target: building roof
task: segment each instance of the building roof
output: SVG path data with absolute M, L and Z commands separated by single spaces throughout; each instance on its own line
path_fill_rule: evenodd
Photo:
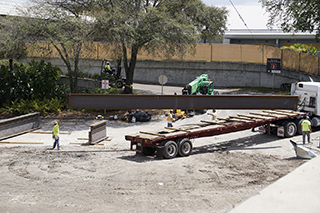
M 315 39 L 315 33 L 311 33 L 305 32 L 306 33 L 301 32 L 295 33 L 296 34 L 290 33 L 286 33 L 284 32 L 280 29 L 253 29 L 249 31 L 250 30 L 244 29 L 232 29 L 227 31 L 226 30 L 224 37 L 226 39 L 253 39 L 251 38 L 260 39 Z

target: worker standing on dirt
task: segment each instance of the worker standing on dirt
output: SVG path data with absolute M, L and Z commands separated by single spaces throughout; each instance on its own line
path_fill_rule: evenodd
M 52 134 L 54 139 L 53 150 L 57 145 L 57 149 L 60 150 L 59 137 L 59 126 L 61 122 L 62 119 L 60 119 L 59 122 L 56 122 L 54 123 L 55 125 L 52 130 Z
M 303 144 L 305 144 L 305 137 L 307 134 L 308 143 L 312 143 L 310 141 L 311 125 L 311 121 L 310 123 L 309 118 L 307 115 L 301 124 L 302 132 L 303 140 Z
M 173 127 L 173 124 L 172 124 L 174 120 L 173 115 L 173 110 L 170 110 L 170 113 L 168 114 L 167 121 L 167 127 Z

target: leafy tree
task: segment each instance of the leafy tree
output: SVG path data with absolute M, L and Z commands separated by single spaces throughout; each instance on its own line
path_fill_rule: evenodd
M 319 51 L 320 50 L 315 47 L 306 45 L 307 44 L 303 44 L 297 43 L 299 44 L 295 44 L 290 46 L 284 46 L 280 48 L 283 49 L 284 49 L 293 51 L 301 53 L 305 53 L 311 55 L 317 55 Z
M 29 41 L 33 41 L 33 46 L 36 47 L 36 51 L 42 50 L 45 55 L 49 53 L 53 50 L 39 45 L 38 41 L 45 41 L 51 44 L 67 67 L 71 91 L 75 92 L 77 88 L 77 79 L 80 68 L 79 67 L 80 56 L 83 49 L 90 49 L 90 45 L 93 40 L 93 24 L 91 18 L 87 16 L 83 9 L 86 5 L 85 3 L 77 4 L 78 1 L 68 0 L 31 0 L 31 5 L 33 6 L 19 8 L 20 15 L 28 18 L 19 19 L 19 23 L 24 26 L 24 35 L 26 35 Z
M 8 18 L 1 17 L 0 24 L 0 33 L 1 37 L 0 44 L 0 58 L 4 59 L 5 58 L 9 58 L 9 68 L 6 72 L 8 73 L 3 73 L 7 78 L 6 84 L 4 88 L 6 92 L 6 100 L 11 104 L 12 83 L 13 61 L 13 59 L 20 59 L 26 57 L 27 53 L 25 44 L 24 39 L 25 39 L 24 35 L 22 31 L 22 26 L 17 23 L 18 17 L 6 17 Z
M 29 84 L 32 89 L 31 98 L 34 99 L 38 99 L 45 98 L 49 99 L 53 97 L 57 97 L 58 95 L 58 83 L 57 83 L 60 77 L 60 68 L 51 64 L 52 63 L 47 63 L 43 60 L 39 61 L 32 60 L 32 61 L 28 63 L 28 66 L 26 72 L 29 77 L 31 80 Z
M 66 65 L 69 75 L 71 91 L 75 91 L 77 84 L 77 78 L 79 70 L 79 61 L 80 53 L 84 45 L 96 39 L 102 40 L 115 44 L 114 54 L 117 59 L 119 56 L 123 59 L 126 76 L 126 84 L 124 93 L 132 93 L 132 87 L 134 71 L 136 64 L 137 56 L 139 51 L 145 51 L 150 54 L 161 55 L 169 58 L 178 54 L 181 58 L 188 52 L 194 52 L 194 46 L 202 37 L 204 41 L 213 40 L 223 34 L 225 27 L 225 21 L 227 12 L 224 8 L 210 7 L 203 4 L 201 0 L 174 0 L 170 1 L 166 0 L 31 0 L 32 6 L 24 8 L 20 8 L 21 14 L 25 17 L 31 17 L 24 20 L 23 26 L 30 40 L 37 41 L 41 40 L 48 41 L 52 44 Z M 212 17 L 216 21 L 211 21 Z M 113 49 L 108 49 L 108 51 L 113 51 Z
M 11 95 L 12 101 L 29 100 L 37 100 L 46 99 L 50 100 L 51 98 L 56 97 L 60 98 L 59 96 L 61 92 L 59 87 L 57 81 L 60 77 L 59 70 L 60 72 L 60 68 L 49 63 L 44 62 L 44 60 L 38 61 L 33 60 L 27 64 L 17 63 L 18 62 L 13 63 L 12 84 L 12 90 Z M 0 108 L 6 101 L 9 105 L 11 103 L 6 100 L 5 87 L 9 79 L 7 74 L 9 69 L 7 61 L 1 61 L 0 70 L 0 79 L 2 83 L 0 85 Z
M 316 37 L 318 38 L 320 34 L 320 0 L 260 0 L 263 6 L 269 14 L 269 18 L 268 25 L 271 26 L 275 25 L 276 23 L 280 23 L 280 27 L 286 32 L 299 32 L 297 31 L 306 32 L 316 32 Z
M 222 34 L 225 28 L 225 21 L 227 12 L 224 8 L 210 7 L 205 5 L 199 0 L 174 0 L 170 1 L 166 0 L 96 0 L 97 3 L 94 16 L 96 19 L 96 29 L 99 34 L 99 39 L 111 42 L 119 45 L 114 49 L 115 55 L 120 55 L 123 59 L 126 76 L 126 83 L 124 93 L 132 93 L 132 87 L 135 65 L 136 67 L 137 56 L 139 51 L 144 51 L 150 54 L 161 55 L 169 58 L 177 54 L 182 57 L 188 52 L 194 51 L 194 45 L 200 40 L 201 36 L 206 40 L 212 40 Z M 211 17 L 216 20 L 210 20 Z
M 223 37 L 224 32 L 226 29 L 227 13 L 225 8 L 211 7 L 204 7 L 200 14 L 198 15 L 199 29 L 201 29 L 201 37 L 204 42 L 205 43 L 216 40 L 217 39 L 222 39 Z

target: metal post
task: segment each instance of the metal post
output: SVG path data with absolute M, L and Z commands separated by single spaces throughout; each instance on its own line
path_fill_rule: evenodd
M 104 116 L 106 113 L 106 109 L 104 109 Z M 108 94 L 106 92 L 106 88 L 105 90 L 105 94 Z
M 274 89 L 274 82 L 275 74 L 273 72 L 272 79 L 272 89 Z
M 161 95 L 163 95 L 163 84 L 161 84 Z

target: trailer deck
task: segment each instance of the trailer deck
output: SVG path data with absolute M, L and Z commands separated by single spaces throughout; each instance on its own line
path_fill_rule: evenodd
M 178 149 L 176 150 L 165 150 L 165 152 L 173 152 L 171 153 L 165 153 L 165 158 L 171 158 L 178 154 L 185 156 L 191 154 L 192 146 L 190 139 L 213 136 L 223 134 L 240 131 L 256 128 L 261 126 L 265 128 L 266 132 L 270 133 L 272 126 L 284 126 L 284 134 L 287 138 L 295 135 L 298 129 L 298 122 L 307 114 L 300 112 L 281 110 L 264 110 L 263 112 L 257 113 L 252 112 L 248 114 L 239 114 L 236 116 L 230 116 L 227 118 L 219 118 L 209 121 L 203 120 L 198 124 L 193 124 L 181 126 L 173 128 L 168 127 L 155 131 L 150 132 L 142 131 L 136 134 L 124 136 L 126 140 L 131 141 L 131 150 L 134 150 L 134 146 L 137 152 L 141 152 L 145 154 L 154 154 L 156 150 L 159 153 L 163 149 L 170 148 L 166 145 L 169 140 L 172 146 L 171 149 Z M 183 145 L 181 144 L 188 145 L 187 146 L 183 152 Z

